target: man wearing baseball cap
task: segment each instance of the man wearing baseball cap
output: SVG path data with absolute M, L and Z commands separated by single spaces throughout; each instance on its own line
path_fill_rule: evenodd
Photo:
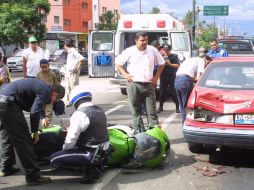
M 40 60 L 43 59 L 49 59 L 48 54 L 45 54 L 43 49 L 38 46 L 37 44 L 37 40 L 35 36 L 32 36 L 28 38 L 29 46 L 23 53 L 23 77 L 26 78 L 36 78 L 37 75 L 40 71 Z

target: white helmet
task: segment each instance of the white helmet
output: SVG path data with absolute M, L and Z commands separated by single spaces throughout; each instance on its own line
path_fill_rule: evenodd
M 90 92 L 85 89 L 80 85 L 76 86 L 71 90 L 70 96 L 70 99 L 72 104 L 75 105 L 76 102 L 82 98 L 89 97 L 93 98 L 92 97 L 92 96 L 91 92 Z

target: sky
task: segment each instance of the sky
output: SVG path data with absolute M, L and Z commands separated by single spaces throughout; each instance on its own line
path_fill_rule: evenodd
M 230 35 L 240 35 L 247 32 L 247 36 L 251 37 L 254 36 L 254 0 L 225 0 L 221 1 L 215 0 L 196 0 L 196 7 L 198 6 L 200 10 L 199 19 L 201 21 L 205 21 L 208 23 L 213 23 L 215 19 L 216 26 L 222 29 L 222 30 L 227 27 Z M 193 4 L 193 0 L 121 0 L 121 13 L 139 13 L 140 1 L 141 3 L 141 12 L 145 13 L 149 13 L 154 6 L 160 9 L 161 13 L 166 13 L 173 12 L 176 17 L 180 20 L 184 17 L 188 10 L 192 10 Z M 229 6 L 229 15 L 227 16 L 210 16 L 203 16 L 203 6 L 225 6 Z

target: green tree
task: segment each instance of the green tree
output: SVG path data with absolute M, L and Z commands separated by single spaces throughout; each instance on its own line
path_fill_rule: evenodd
M 191 29 L 193 22 L 193 11 L 188 10 L 183 19 L 184 24 L 186 25 L 188 29 Z
M 165 14 L 168 14 L 178 20 L 178 18 L 177 17 L 173 11 L 168 12 Z
M 160 13 L 160 9 L 156 7 L 153 7 L 150 13 L 152 14 L 156 14 Z
M 218 36 L 218 29 L 213 25 L 215 24 L 210 24 L 212 25 L 208 25 L 204 27 L 203 25 L 201 29 L 203 34 L 199 35 L 198 42 L 198 47 L 203 47 L 207 49 L 210 49 L 211 48 L 210 44 L 211 40 L 216 39 Z
M 116 30 L 117 26 L 117 23 L 119 19 L 119 15 L 118 14 L 116 15 L 111 11 L 107 11 L 107 12 L 102 14 L 99 18 L 99 22 L 98 29 L 101 30 Z
M 196 38 L 197 36 L 199 37 L 195 39 L 195 44 L 197 47 L 198 48 L 203 47 L 207 49 L 210 49 L 210 41 L 217 38 L 218 30 L 213 24 L 208 25 L 206 22 L 207 21 L 200 21 L 200 22 L 195 25 L 199 24 L 198 25 L 198 27 L 196 27 Z M 192 31 L 193 21 L 193 11 L 188 10 L 183 19 L 183 23 L 185 24 L 186 28 Z M 198 28 L 198 31 L 197 30 Z M 198 36 L 197 34 L 198 33 Z
M 35 35 L 39 41 L 44 38 L 46 30 L 45 22 L 43 24 L 42 19 L 48 15 L 50 10 L 50 5 L 48 0 L 2 0 L 0 4 L 0 41 L 5 44 L 13 44 L 22 43 L 27 41 L 27 37 L 31 35 Z

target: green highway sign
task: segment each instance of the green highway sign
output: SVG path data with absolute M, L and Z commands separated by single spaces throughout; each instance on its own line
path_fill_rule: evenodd
M 227 6 L 204 6 L 203 9 L 204 16 L 228 16 L 229 12 L 229 7 Z

